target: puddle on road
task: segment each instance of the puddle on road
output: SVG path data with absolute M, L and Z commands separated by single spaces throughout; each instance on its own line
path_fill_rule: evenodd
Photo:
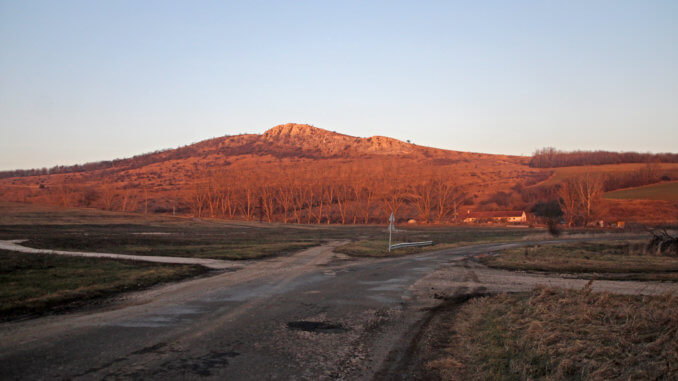
M 246 283 L 231 289 L 219 290 L 206 297 L 202 299 L 207 302 L 242 302 L 257 298 L 263 298 L 283 294 L 313 283 L 327 279 L 327 275 L 315 273 L 292 280 L 285 280 L 261 284 L 253 282 Z
M 434 269 L 434 267 L 430 266 L 425 266 L 423 267 L 416 267 L 412 268 L 413 271 L 422 272 L 432 272 Z
M 394 297 L 390 297 L 379 294 L 374 294 L 376 295 L 368 295 L 367 298 L 384 304 L 391 305 L 401 303 L 402 301 L 401 299 Z
M 409 279 L 405 277 L 400 277 L 402 278 L 391 278 L 387 280 L 383 280 L 365 281 L 360 281 L 359 284 L 376 285 L 402 283 L 406 282 Z
M 132 328 L 157 328 L 177 324 L 185 321 L 190 320 L 190 315 L 197 315 L 202 313 L 205 310 L 199 307 L 185 305 L 183 306 L 174 306 L 164 309 L 157 313 L 126 321 L 114 325 L 118 326 Z
M 375 291 L 379 292 L 384 291 L 399 291 L 404 290 L 406 286 L 403 284 L 388 284 L 380 286 L 371 288 L 370 287 L 369 291 Z

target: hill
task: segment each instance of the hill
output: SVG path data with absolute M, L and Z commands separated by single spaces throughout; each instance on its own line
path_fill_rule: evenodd
M 188 214 L 203 217 L 309 223 L 381 223 L 392 211 L 402 220 L 414 218 L 421 222 L 449 222 L 469 210 L 529 209 L 538 201 L 554 197 L 554 169 L 530 168 L 528 157 L 463 152 L 421 146 L 382 136 L 364 138 L 346 135 L 303 124 L 284 124 L 272 128 L 261 134 L 247 134 L 210 139 L 191 145 L 127 158 L 68 167 L 5 172 L 0 180 L 0 200 L 72 206 L 85 206 L 118 211 Z

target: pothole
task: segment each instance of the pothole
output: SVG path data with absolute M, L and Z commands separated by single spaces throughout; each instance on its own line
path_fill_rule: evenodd
M 342 325 L 338 323 L 328 322 L 304 321 L 293 321 L 287 323 L 287 327 L 292 330 L 296 330 L 309 332 L 320 333 L 340 333 L 348 331 L 348 329 Z

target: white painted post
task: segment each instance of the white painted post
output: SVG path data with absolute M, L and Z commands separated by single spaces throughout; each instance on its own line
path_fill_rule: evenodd
M 394 226 L 394 221 L 395 221 L 393 212 L 391 214 L 389 220 L 389 226 L 388 231 L 389 229 L 389 243 L 388 252 L 392 251 L 391 250 L 392 234 L 392 233 Z

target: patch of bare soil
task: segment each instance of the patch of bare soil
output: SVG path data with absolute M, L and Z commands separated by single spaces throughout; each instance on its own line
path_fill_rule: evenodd
M 387 379 L 436 379 L 437 375 L 433 373 L 428 365 L 448 344 L 448 330 L 457 315 L 459 309 L 470 299 L 490 295 L 481 287 L 473 290 L 461 288 L 456 295 L 446 297 L 443 303 L 429 309 L 423 319 L 416 324 L 414 335 L 408 336 L 409 341 L 391 351 L 381 368 L 374 376 L 374 380 Z

